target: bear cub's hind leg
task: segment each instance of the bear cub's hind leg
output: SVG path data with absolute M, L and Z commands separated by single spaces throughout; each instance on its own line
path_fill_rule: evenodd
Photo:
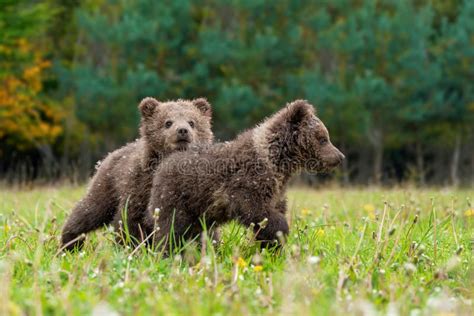
M 115 214 L 118 203 L 112 188 L 107 183 L 107 181 L 103 181 L 100 189 L 96 188 L 97 184 L 94 180 L 86 196 L 76 205 L 68 219 L 63 229 L 61 239 L 61 246 L 66 250 L 72 250 L 76 247 L 79 249 L 83 246 L 84 238 L 80 236 L 110 223 L 111 223 Z

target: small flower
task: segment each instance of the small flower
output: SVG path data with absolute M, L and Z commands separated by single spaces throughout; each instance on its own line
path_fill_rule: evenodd
M 262 259 L 261 255 L 257 252 L 252 258 L 252 263 L 257 266 L 262 264 Z
M 6 222 L 4 225 L 4 229 L 5 233 L 8 233 L 11 229 L 11 228 Z
M 375 210 L 375 209 L 374 205 L 370 204 L 365 204 L 363 207 L 366 212 L 374 212 Z
M 326 234 L 325 233 L 324 229 L 321 229 L 321 228 L 316 231 L 316 236 L 321 238 L 322 237 Z
M 239 267 L 243 269 L 243 268 L 247 267 L 247 262 L 241 257 L 240 256 L 237 260 L 237 262 L 236 262 Z
M 469 209 L 464 212 L 464 216 L 469 217 L 474 216 L 474 209 Z
M 263 266 L 261 265 L 258 265 L 254 266 L 253 270 L 256 272 L 261 272 L 263 270 Z
M 376 218 L 375 213 L 375 209 L 374 205 L 370 204 L 365 204 L 363 207 L 363 208 L 367 213 L 369 218 L 373 220 Z
M 303 208 L 301 211 L 301 215 L 303 216 L 307 216 L 311 213 L 310 209 L 306 208 Z
M 309 256 L 307 260 L 309 264 L 314 265 L 318 264 L 321 260 L 319 256 Z
M 416 266 L 412 263 L 405 263 L 404 266 L 404 268 L 407 274 L 411 275 L 412 274 L 417 270 Z

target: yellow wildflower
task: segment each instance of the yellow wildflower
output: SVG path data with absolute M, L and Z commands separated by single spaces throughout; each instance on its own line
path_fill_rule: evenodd
M 8 233 L 10 231 L 11 227 L 6 223 L 4 225 L 4 229 L 5 233 Z
M 259 272 L 263 270 L 263 266 L 259 265 L 255 265 L 257 266 L 254 266 L 253 270 L 256 272 Z
M 316 232 L 316 236 L 319 237 L 323 237 L 325 235 L 325 231 L 324 230 L 320 228 L 320 230 L 319 228 Z
M 370 204 L 365 204 L 363 207 L 366 212 L 374 212 L 375 210 L 375 209 L 374 205 Z
M 365 204 L 363 207 L 365 211 L 366 211 L 369 218 L 373 220 L 375 219 L 375 209 L 374 205 L 370 204 Z
M 307 208 L 303 208 L 301 211 L 301 215 L 304 216 L 306 216 L 310 214 L 312 212 Z
M 247 266 L 247 262 L 241 257 L 240 256 L 237 260 L 237 262 L 236 262 L 239 267 L 241 268 L 245 268 Z
M 464 212 L 464 216 L 469 217 L 474 216 L 474 209 L 469 209 Z

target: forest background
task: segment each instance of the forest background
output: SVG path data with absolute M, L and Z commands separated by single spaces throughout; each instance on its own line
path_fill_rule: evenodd
M 205 97 L 212 103 L 214 111 L 214 131 L 218 140 L 228 140 L 294 99 L 307 99 L 316 106 L 318 114 L 328 127 L 333 141 L 348 157 L 340 171 L 331 180 L 346 184 L 363 184 L 474 185 L 474 0 L 287 1 L 235 0 L 229 1 L 71 0 L 26 1 L 0 0 L 0 176 L 6 182 L 55 181 L 62 179 L 85 180 L 91 175 L 95 162 L 107 153 L 137 137 L 139 117 L 137 105 L 144 96 L 154 96 L 160 100 Z M 315 184 L 328 178 L 305 176 L 305 181 Z

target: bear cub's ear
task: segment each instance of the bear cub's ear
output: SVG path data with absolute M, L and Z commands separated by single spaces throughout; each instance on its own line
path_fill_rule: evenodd
M 150 97 L 145 97 L 140 103 L 138 107 L 141 113 L 142 117 L 147 118 L 152 116 L 155 110 L 159 105 L 159 101 L 154 98 Z
M 210 117 L 212 116 L 212 110 L 211 106 L 208 101 L 204 98 L 197 98 L 199 99 L 194 99 L 192 102 L 194 106 L 195 106 L 198 108 L 202 115 Z
M 288 119 L 291 124 L 298 125 L 308 117 L 315 114 L 314 109 L 314 107 L 305 100 L 297 100 L 295 101 L 294 101 L 288 105 Z

